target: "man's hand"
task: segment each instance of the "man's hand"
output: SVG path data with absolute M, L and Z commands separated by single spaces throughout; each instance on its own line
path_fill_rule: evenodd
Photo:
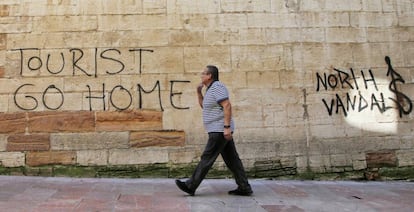
M 204 85 L 202 84 L 204 83 L 200 83 L 197 87 L 197 91 L 198 101 L 201 108 L 203 108 L 203 99 L 202 90 Z
M 229 141 L 230 140 L 232 140 L 232 136 L 231 129 L 229 128 L 224 128 L 224 130 L 223 134 L 225 139 Z
M 197 92 L 201 93 L 202 91 L 202 89 L 204 85 L 201 83 L 197 86 Z

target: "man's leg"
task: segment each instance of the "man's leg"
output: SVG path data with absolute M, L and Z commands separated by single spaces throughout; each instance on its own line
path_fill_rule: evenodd
M 243 165 L 236 150 L 236 148 L 233 140 L 230 141 L 229 140 L 221 153 L 221 154 L 225 163 L 230 170 L 233 174 L 238 187 L 236 190 L 228 192 L 231 194 L 250 195 L 252 192 L 252 190 L 247 178 Z M 240 191 L 240 193 L 236 192 Z
M 198 187 L 207 174 L 209 170 L 212 166 L 220 153 L 226 144 L 228 142 L 223 142 L 224 140 L 223 133 L 209 133 L 209 137 L 208 142 L 201 157 L 201 159 L 193 173 L 192 177 L 187 180 L 186 183 L 187 187 L 191 190 L 195 191 Z

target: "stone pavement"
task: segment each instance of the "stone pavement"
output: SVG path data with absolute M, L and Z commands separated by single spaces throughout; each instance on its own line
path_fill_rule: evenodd
M 7 176 L 0 176 L 0 211 L 60 211 L 172 211 L 176 212 L 187 211 L 230 211 L 319 211 L 394 211 L 414 211 L 414 182 L 363 182 L 341 181 L 296 181 L 252 179 L 251 183 L 255 194 L 249 197 L 229 196 L 226 191 L 236 188 L 232 179 L 208 179 L 202 182 L 195 196 L 189 196 L 182 192 L 175 186 L 174 179 L 120 179 L 41 177 Z

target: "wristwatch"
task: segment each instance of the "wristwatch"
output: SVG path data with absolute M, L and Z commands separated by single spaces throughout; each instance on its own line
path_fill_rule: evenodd
M 230 128 L 230 125 L 224 125 L 225 130 L 226 129 Z

